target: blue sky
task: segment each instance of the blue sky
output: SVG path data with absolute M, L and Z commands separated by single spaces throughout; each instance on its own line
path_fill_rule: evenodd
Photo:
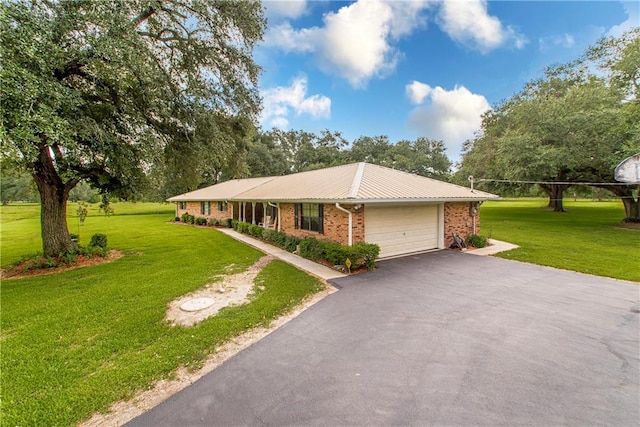
M 424 136 L 445 141 L 449 158 L 456 162 L 459 158 L 462 143 L 479 130 L 481 114 L 499 101 L 510 97 L 521 89 L 526 82 L 541 77 L 545 66 L 574 60 L 589 46 L 605 35 L 619 35 L 624 31 L 640 24 L 640 1 L 594 1 L 510 1 L 452 0 L 434 1 L 360 0 L 352 2 L 295 0 L 281 1 L 264 0 L 268 25 L 264 40 L 255 50 L 255 59 L 264 69 L 260 84 L 264 107 L 260 120 L 262 128 L 300 129 L 315 132 L 325 129 L 341 132 L 350 142 L 361 136 L 388 135 L 392 142 Z

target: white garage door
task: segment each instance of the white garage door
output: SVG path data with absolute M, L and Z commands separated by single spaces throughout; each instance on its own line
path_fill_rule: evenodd
M 378 244 L 381 248 L 380 257 L 388 257 L 437 248 L 438 244 L 438 205 L 422 206 L 403 206 L 387 207 L 366 205 L 365 210 L 365 242 Z

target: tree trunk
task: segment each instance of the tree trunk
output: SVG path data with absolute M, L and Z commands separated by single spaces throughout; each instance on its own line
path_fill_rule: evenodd
M 546 207 L 553 209 L 554 212 L 565 212 L 563 205 L 563 198 L 564 192 L 572 185 L 566 184 L 540 184 L 541 187 L 545 192 L 549 198 L 548 206 Z
M 605 186 L 598 186 L 606 189 L 610 191 L 620 198 L 624 206 L 625 210 L 625 217 L 633 219 L 640 219 L 640 189 L 635 197 L 634 194 L 634 185 L 624 186 Z
M 75 246 L 71 239 L 67 225 L 66 208 L 70 190 L 75 186 L 75 182 L 65 184 L 60 177 L 55 168 L 55 164 L 49 146 L 41 143 L 38 159 L 34 164 L 33 172 L 35 181 L 40 195 L 41 203 L 41 232 L 44 255 L 52 257 L 73 250 Z
M 626 219 L 631 219 L 640 220 L 640 196 L 635 200 L 632 198 L 623 198 L 622 201 L 625 208 Z

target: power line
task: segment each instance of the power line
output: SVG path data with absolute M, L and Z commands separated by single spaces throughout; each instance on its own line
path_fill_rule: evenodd
M 630 183 L 608 182 L 579 182 L 557 181 L 538 181 L 516 180 L 494 179 L 483 179 L 485 178 L 476 179 L 470 176 L 470 181 L 478 183 L 481 182 L 511 183 L 518 184 L 544 184 L 567 185 L 582 185 L 605 186 L 630 186 L 639 185 L 640 183 Z

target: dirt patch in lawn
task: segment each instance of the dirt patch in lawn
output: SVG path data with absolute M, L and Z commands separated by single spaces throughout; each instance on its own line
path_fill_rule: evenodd
M 254 288 L 254 281 L 259 272 L 275 257 L 271 256 L 264 256 L 244 272 L 232 275 L 224 276 L 222 280 L 208 284 L 196 291 L 179 298 L 170 303 L 166 315 L 166 320 L 173 325 L 191 326 L 216 314 L 224 307 L 241 305 L 248 302 Z M 184 309 L 185 304 L 195 300 L 204 300 L 209 298 L 213 302 L 204 308 L 190 311 Z
M 140 393 L 129 401 L 122 401 L 114 403 L 107 414 L 96 414 L 88 420 L 80 424 L 80 427 L 120 426 L 158 405 L 171 396 L 189 386 L 202 377 L 215 369 L 236 354 L 252 345 L 297 316 L 311 306 L 337 290 L 330 286 L 325 286 L 324 290 L 309 297 L 292 311 L 273 321 L 268 328 L 256 328 L 232 339 L 220 347 L 204 361 L 202 367 L 197 370 L 189 370 L 183 367 L 179 368 L 173 378 L 159 381 L 149 389 Z
M 55 274 L 75 269 L 102 264 L 109 263 L 121 258 L 125 255 L 123 252 L 116 250 L 110 250 L 105 257 L 98 256 L 88 257 L 84 255 L 79 255 L 74 263 L 70 264 L 65 264 L 49 268 L 36 266 L 40 259 L 31 259 L 5 269 L 0 270 L 0 279 L 4 280 Z

